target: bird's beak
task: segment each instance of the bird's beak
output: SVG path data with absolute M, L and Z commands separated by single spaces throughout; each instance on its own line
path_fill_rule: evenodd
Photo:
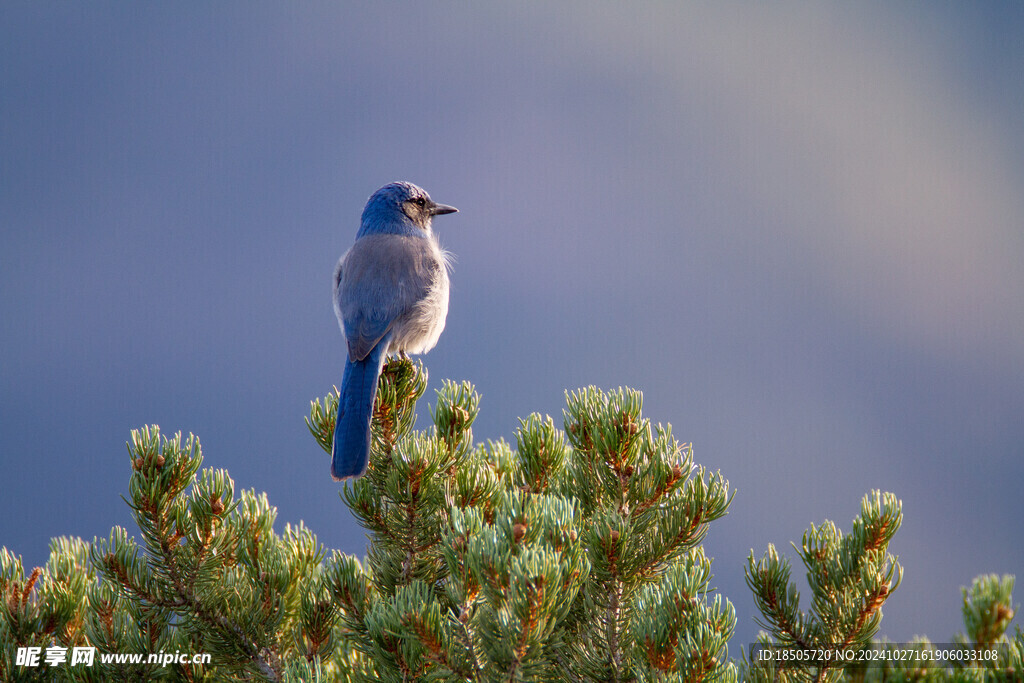
M 435 203 L 430 210 L 430 214 L 433 216 L 453 213 L 458 212 L 457 208 L 451 206 L 440 204 Z

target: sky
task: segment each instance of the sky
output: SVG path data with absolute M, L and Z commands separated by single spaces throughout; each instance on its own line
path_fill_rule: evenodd
M 366 543 L 303 420 L 310 402 L 341 382 L 345 350 L 331 306 L 331 275 L 337 258 L 352 244 L 365 198 L 387 181 L 410 180 L 461 212 L 434 222 L 443 245 L 455 255 L 447 330 L 425 361 L 431 381 L 419 426 L 442 379 L 470 380 L 483 397 L 474 438 L 512 440 L 520 417 L 539 411 L 561 420 L 565 391 L 589 385 L 642 389 L 645 415 L 693 445 L 696 463 L 721 472 L 738 492 L 726 518 L 711 525 L 706 541 L 718 590 L 736 605 L 736 647 L 755 638 L 755 605 L 742 577 L 745 560 L 773 543 L 799 567 L 790 542 L 828 518 L 846 531 L 869 490 L 892 491 L 903 503 L 903 525 L 890 547 L 904 568 L 904 582 L 886 604 L 880 634 L 898 642 L 920 634 L 942 643 L 961 630 L 960 589 L 981 573 L 1024 574 L 1024 6 L 1017 3 L 331 3 L 62 3 L 17 1 L 0 4 L 0 540 L 29 566 L 42 565 L 52 536 L 106 537 L 115 524 L 131 528 L 126 442 L 131 429 L 150 424 L 200 436 L 206 466 L 228 469 L 238 488 L 266 491 L 282 526 L 303 520 L 326 546 L 363 556 Z

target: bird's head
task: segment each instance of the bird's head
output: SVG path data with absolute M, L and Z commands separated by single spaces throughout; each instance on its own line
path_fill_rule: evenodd
M 456 208 L 434 202 L 426 191 L 411 183 L 400 181 L 383 186 L 370 197 L 363 211 L 360 234 L 384 232 L 407 232 L 410 228 L 427 233 L 431 233 L 431 220 L 434 216 L 457 212 Z

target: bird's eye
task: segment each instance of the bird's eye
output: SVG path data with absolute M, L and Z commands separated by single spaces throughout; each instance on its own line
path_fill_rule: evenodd
M 414 203 L 421 207 L 425 206 L 427 200 L 423 197 L 416 197 L 413 201 L 414 201 Z

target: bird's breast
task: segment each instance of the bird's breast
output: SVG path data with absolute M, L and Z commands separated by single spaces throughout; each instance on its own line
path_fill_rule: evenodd
M 394 321 L 391 351 L 403 351 L 414 354 L 427 352 L 436 345 L 444 328 L 448 311 L 449 285 L 446 256 L 434 243 L 432 253 L 424 259 L 423 286 L 421 294 L 405 314 Z
M 448 308 L 449 281 L 447 272 L 448 256 L 439 246 L 432 235 L 422 236 L 377 234 L 361 237 L 343 258 L 338 269 L 336 300 L 344 328 L 358 337 L 367 336 L 363 346 L 371 346 L 387 332 L 391 333 L 390 352 L 424 353 L 435 346 L 443 330 Z

